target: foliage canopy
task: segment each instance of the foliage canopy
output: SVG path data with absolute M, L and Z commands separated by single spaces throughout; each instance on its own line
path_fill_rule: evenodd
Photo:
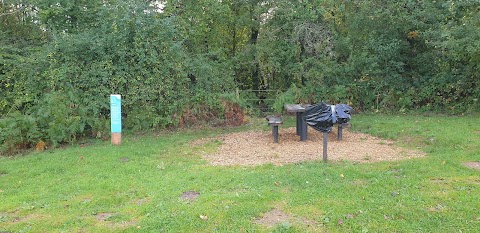
M 146 129 L 174 126 L 181 122 L 183 116 L 205 111 L 218 113 L 208 117 L 225 118 L 225 102 L 241 104 L 242 100 L 235 94 L 235 89 L 252 90 L 278 90 L 272 98 L 277 98 L 277 109 L 283 101 L 348 103 L 358 110 L 411 110 L 461 112 L 478 110 L 480 93 L 480 2 L 471 0 L 425 1 L 413 0 L 390 1 L 304 0 L 300 1 L 280 0 L 191 0 L 171 1 L 164 5 L 159 1 L 121 0 L 5 0 L 0 3 L 0 140 L 4 147 L 15 147 L 23 144 L 32 145 L 41 140 L 53 145 L 74 140 L 79 136 L 101 136 L 108 131 L 108 95 L 115 93 L 124 95 L 124 108 L 126 127 L 130 129 Z M 24 130 L 15 127 L 20 121 Z

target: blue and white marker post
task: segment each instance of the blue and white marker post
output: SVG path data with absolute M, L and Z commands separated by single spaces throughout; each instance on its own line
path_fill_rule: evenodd
M 121 95 L 110 95 L 111 125 L 111 143 L 114 145 L 120 145 L 121 143 L 121 131 L 122 127 L 121 110 Z

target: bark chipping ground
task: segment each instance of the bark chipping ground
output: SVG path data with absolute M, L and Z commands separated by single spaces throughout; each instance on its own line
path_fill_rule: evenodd
M 203 154 L 202 158 L 208 161 L 211 165 L 228 166 L 232 165 L 253 166 L 270 163 L 278 165 L 323 159 L 323 134 L 319 132 L 309 129 L 308 134 L 308 140 L 305 142 L 299 141 L 299 136 L 296 135 L 296 129 L 293 127 L 289 128 L 280 128 L 279 133 L 279 143 L 274 143 L 271 131 L 251 131 L 227 134 L 216 138 L 202 139 L 194 143 L 194 145 L 201 145 L 208 142 L 219 140 L 221 144 L 216 152 Z M 348 129 L 343 129 L 343 140 L 338 142 L 336 128 L 329 134 L 328 145 L 328 161 L 348 161 L 364 163 L 382 161 L 389 161 L 416 158 L 426 156 L 423 152 L 396 146 L 394 141 L 378 138 L 367 134 L 352 132 Z

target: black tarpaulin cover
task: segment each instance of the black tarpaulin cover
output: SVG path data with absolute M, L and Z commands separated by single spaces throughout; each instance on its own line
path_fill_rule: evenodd
M 336 124 L 340 124 L 349 122 L 351 118 L 350 114 L 353 112 L 353 108 L 345 104 L 337 104 L 336 106 L 335 104 L 335 109 L 337 120 Z
M 303 120 L 310 126 L 319 131 L 328 133 L 331 132 L 332 126 L 336 123 L 340 124 L 349 122 L 351 118 L 350 115 L 353 109 L 349 106 L 345 104 L 329 105 L 322 103 L 310 106 L 306 110 L 302 115 Z

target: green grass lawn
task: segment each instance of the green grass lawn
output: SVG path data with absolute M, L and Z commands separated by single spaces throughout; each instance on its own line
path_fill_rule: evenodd
M 478 232 L 480 228 L 480 171 L 465 167 L 462 163 L 468 161 L 480 161 L 480 127 L 478 115 L 457 117 L 435 116 L 389 116 L 373 115 L 354 115 L 351 129 L 395 140 L 400 147 L 420 148 L 429 155 L 425 158 L 402 161 L 362 164 L 345 162 L 339 163 L 307 162 L 282 166 L 266 165 L 255 167 L 214 167 L 201 160 L 200 153 L 215 151 L 218 141 L 199 146 L 189 146 L 193 140 L 230 132 L 249 129 L 269 130 L 264 121 L 254 119 L 250 125 L 238 128 L 186 130 L 138 136 L 124 135 L 122 146 L 113 146 L 108 142 L 95 142 L 11 158 L 0 158 L 0 232 L 249 232 Z M 267 227 L 253 222 L 272 209 L 277 209 L 289 215 L 291 219 L 271 227 Z M 194 191 L 200 194 L 196 200 L 182 200 L 181 195 L 187 191 Z M 294 125 L 294 118 L 288 118 L 286 125 Z

